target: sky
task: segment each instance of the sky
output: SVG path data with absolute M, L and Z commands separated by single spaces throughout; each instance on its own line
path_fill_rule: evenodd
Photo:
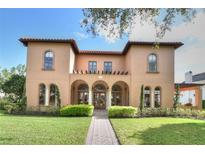
M 9 68 L 17 65 L 26 63 L 26 49 L 18 40 L 19 38 L 24 37 L 56 38 L 71 38 L 75 39 L 79 48 L 85 50 L 113 50 L 122 51 L 128 40 L 137 41 L 155 41 L 155 27 L 148 23 L 141 25 L 137 22 L 133 25 L 132 30 L 129 35 L 117 40 L 110 38 L 108 39 L 103 36 L 107 32 L 101 31 L 100 36 L 96 37 L 86 33 L 84 29 L 81 29 L 80 22 L 83 18 L 83 14 L 81 9 L 0 9 L 0 64 L 1 68 Z M 180 41 L 184 43 L 184 46 L 175 51 L 175 81 L 179 82 L 183 81 L 185 72 L 191 70 L 195 74 L 205 72 L 205 33 L 204 29 L 205 23 L 205 14 L 199 12 L 194 20 L 191 22 L 186 23 L 177 21 L 171 31 L 166 33 L 165 37 L 160 41 Z M 136 16 L 136 21 L 138 20 Z

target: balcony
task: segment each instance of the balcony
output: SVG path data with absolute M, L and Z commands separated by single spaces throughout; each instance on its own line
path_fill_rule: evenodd
M 128 75 L 128 71 L 117 71 L 119 70 L 113 71 L 99 71 L 101 70 L 95 71 L 81 70 L 73 70 L 73 74 L 91 74 L 106 75 Z

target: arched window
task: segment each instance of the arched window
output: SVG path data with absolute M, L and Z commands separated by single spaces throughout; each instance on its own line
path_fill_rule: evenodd
M 52 51 L 46 51 L 44 55 L 44 69 L 47 70 L 52 70 L 53 68 L 54 59 L 54 55 Z
M 154 91 L 155 105 L 155 107 L 160 107 L 161 105 L 161 88 L 160 87 L 156 87 Z
M 113 85 L 112 90 L 112 105 L 121 105 L 122 101 L 122 90 L 121 86 L 117 85 Z
M 144 106 L 147 107 L 151 107 L 151 91 L 149 87 L 145 87 L 144 94 Z
M 78 103 L 80 103 L 80 104 L 82 103 L 85 104 L 83 103 L 87 104 L 88 103 L 88 99 L 89 95 L 88 97 L 89 93 L 88 86 L 87 84 L 81 84 L 80 86 L 79 84 L 78 91 Z
M 59 106 L 60 104 L 59 105 L 60 101 L 60 95 L 58 87 L 54 84 L 51 84 L 50 87 L 50 94 L 49 105 Z
M 39 105 L 45 105 L 45 88 L 46 90 L 45 84 L 40 84 L 39 87 Z
M 151 72 L 157 72 L 157 55 L 153 53 L 149 55 L 148 58 L 148 71 Z

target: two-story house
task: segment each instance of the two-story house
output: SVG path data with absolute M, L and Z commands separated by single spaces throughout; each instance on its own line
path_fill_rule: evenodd
M 93 104 L 96 109 L 105 109 L 113 105 L 122 105 L 139 106 L 140 100 L 140 90 L 142 85 L 144 85 L 145 100 L 144 103 L 146 107 L 170 107 L 173 105 L 174 83 L 174 50 L 183 45 L 181 42 L 159 42 L 159 49 L 154 48 L 154 42 L 128 42 L 122 51 L 101 51 L 79 50 L 75 40 L 69 39 L 52 39 L 30 38 L 21 38 L 20 40 L 27 48 L 27 61 L 26 86 L 27 106 L 32 108 L 34 110 L 40 109 L 45 106 L 56 106 L 60 100 L 61 105 L 75 104 L 84 103 Z

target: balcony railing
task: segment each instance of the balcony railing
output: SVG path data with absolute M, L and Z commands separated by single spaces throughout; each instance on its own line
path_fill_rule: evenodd
M 73 74 L 100 74 L 103 75 L 103 74 L 107 75 L 105 74 L 110 75 L 128 75 L 128 71 L 98 71 L 100 70 L 96 71 L 92 71 L 84 70 L 86 71 L 80 70 L 73 70 Z

